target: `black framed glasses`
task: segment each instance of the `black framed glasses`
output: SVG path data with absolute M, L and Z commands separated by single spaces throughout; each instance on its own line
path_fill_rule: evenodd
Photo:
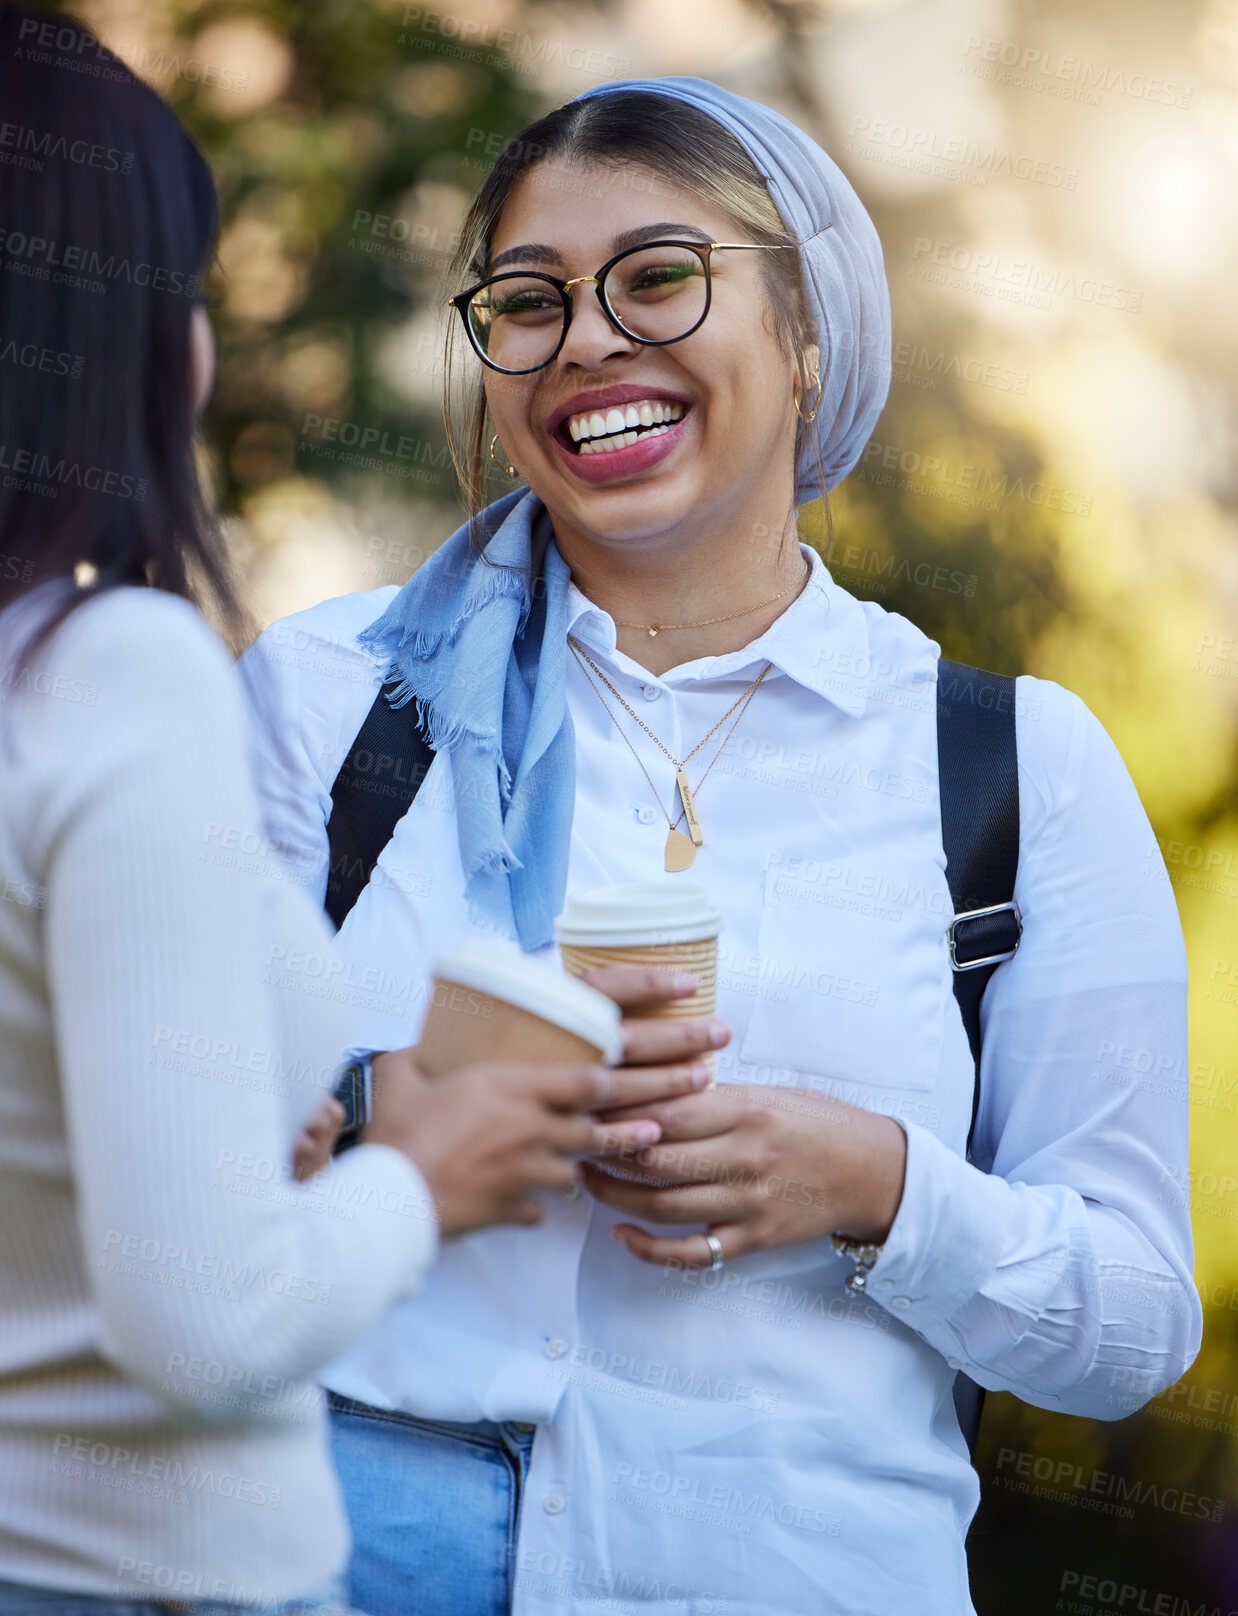
M 567 336 L 573 313 L 572 286 L 592 283 L 605 315 L 620 333 L 643 345 L 665 345 L 682 340 L 702 326 L 711 305 L 711 255 L 718 250 L 794 250 L 805 243 L 708 243 L 668 238 L 644 243 L 613 256 L 592 275 L 565 280 L 547 273 L 521 270 L 499 273 L 446 301 L 460 312 L 471 346 L 486 366 L 507 375 L 527 374 L 545 367 L 557 356 Z M 832 227 L 826 224 L 810 240 Z

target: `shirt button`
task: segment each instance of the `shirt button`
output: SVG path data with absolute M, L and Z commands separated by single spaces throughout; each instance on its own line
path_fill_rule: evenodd
M 553 1493 L 546 1496 L 543 1504 L 547 1514 L 556 1515 L 562 1512 L 565 1507 L 565 1501 L 563 1496 L 557 1493 Z
M 964 1365 L 963 1361 L 953 1357 L 951 1357 L 946 1360 L 949 1368 L 958 1371 L 963 1369 Z
M 881 1278 L 878 1282 L 881 1287 L 888 1289 L 892 1287 L 893 1281 L 888 1278 Z
M 579 1198 L 582 1192 L 580 1184 L 572 1184 L 562 1192 L 565 1199 L 573 1201 Z
M 648 805 L 639 807 L 636 811 L 638 819 L 642 824 L 651 824 L 655 822 L 657 817 L 656 812 L 654 808 Z
M 661 688 L 655 685 L 646 684 L 642 686 L 642 692 L 646 700 L 651 701 L 658 700 L 662 693 Z
M 891 1307 L 900 1311 L 908 1309 L 912 1305 L 910 1298 L 903 1296 L 896 1296 L 891 1299 Z
M 560 1358 L 567 1350 L 567 1345 L 562 1339 L 552 1338 L 545 1345 L 546 1356 L 552 1360 Z

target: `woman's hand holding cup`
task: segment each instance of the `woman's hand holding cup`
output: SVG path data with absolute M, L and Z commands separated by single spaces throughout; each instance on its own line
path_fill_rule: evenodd
M 313 1114 L 298 1134 L 294 1145 L 293 1160 L 294 1177 L 299 1183 L 308 1180 L 328 1163 L 338 1133 L 345 1120 L 344 1108 L 335 1097 L 327 1097 L 322 1100 Z
M 386 1144 L 402 1151 L 423 1174 L 436 1205 L 441 1233 L 446 1236 L 499 1223 L 536 1224 L 543 1212 L 537 1190 L 567 1191 L 580 1183 L 580 1158 L 633 1155 L 661 1138 L 661 1126 L 647 1119 L 599 1122 L 598 1113 L 643 1105 L 700 1091 L 711 1081 L 707 1067 L 688 1058 L 620 1067 L 583 1063 L 475 1062 L 431 1081 L 418 1066 L 415 1047 L 373 1057 L 371 1119 L 363 1135 L 364 1142 Z
M 712 1018 L 694 1019 L 663 1019 L 657 1012 L 677 1000 L 693 998 L 699 987 L 696 973 L 641 965 L 618 964 L 592 967 L 582 973 L 579 979 L 613 999 L 626 1013 L 621 1023 L 624 1066 L 650 1065 L 685 1060 L 712 1053 L 730 1041 L 730 1030 L 726 1023 Z
M 697 994 L 699 981 L 695 973 L 638 965 L 593 966 L 582 974 L 581 980 L 611 997 L 627 1012 L 620 1024 L 623 1042 L 622 1064 L 633 1067 L 698 1058 L 723 1047 L 730 1039 L 730 1028 L 722 1021 L 711 1018 L 683 1020 L 661 1015 L 664 1006 Z M 679 1182 L 674 1179 L 656 1179 L 644 1171 L 632 1172 L 628 1168 L 598 1160 L 592 1163 L 610 1176 L 666 1186 Z M 714 1087 L 712 1064 L 707 1088 Z

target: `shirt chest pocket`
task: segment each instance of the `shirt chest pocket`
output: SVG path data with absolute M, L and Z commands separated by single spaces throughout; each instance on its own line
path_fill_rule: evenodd
M 945 932 L 953 913 L 943 871 L 929 858 L 894 855 L 867 862 L 861 858 L 793 862 L 767 869 L 758 941 L 759 973 L 765 989 L 755 1003 L 739 1050 L 740 1060 L 764 1068 L 785 1069 L 879 1090 L 927 1090 L 935 1087 L 941 1060 L 946 1004 L 953 990 Z

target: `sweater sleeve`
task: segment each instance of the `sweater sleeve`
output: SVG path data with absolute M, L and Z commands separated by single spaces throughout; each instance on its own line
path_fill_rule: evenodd
M 1056 774 L 1041 829 L 1021 851 L 1016 893 L 1025 926 L 1019 950 L 993 977 L 982 1006 L 981 1098 L 974 1154 L 990 1171 L 964 1161 L 927 1130 L 909 1123 L 904 1200 L 867 1286 L 873 1297 L 984 1387 L 1011 1391 L 1033 1405 L 1100 1419 L 1121 1418 L 1181 1377 L 1199 1351 L 1203 1311 L 1192 1277 L 1193 1252 L 1186 1181 L 1188 1143 L 1187 970 L 1181 927 L 1160 852 L 1132 780 L 1111 738 L 1081 699 L 1048 682 L 1019 680 L 1042 694 L 1069 747 L 1050 770 L 1036 767 L 1050 728 L 1019 722 L 1020 784 Z
M 27 742 L 34 779 L 28 855 L 46 887 L 46 965 L 84 1260 L 102 1319 L 101 1352 L 191 1417 L 212 1415 L 184 1374 L 190 1359 L 211 1362 L 239 1399 L 261 1403 L 264 1383 L 307 1377 L 364 1333 L 393 1300 L 417 1290 L 438 1246 L 434 1205 L 416 1168 L 393 1148 L 362 1144 L 303 1187 L 291 1179 L 288 1164 L 295 1125 L 333 1078 L 346 1028 L 330 988 L 334 965 L 329 933 L 312 901 L 279 861 L 266 857 L 248 764 L 246 714 L 226 652 L 192 606 L 156 591 L 123 589 L 78 609 L 44 652 L 50 682 L 76 681 L 98 692 L 93 705 L 40 698 Z

